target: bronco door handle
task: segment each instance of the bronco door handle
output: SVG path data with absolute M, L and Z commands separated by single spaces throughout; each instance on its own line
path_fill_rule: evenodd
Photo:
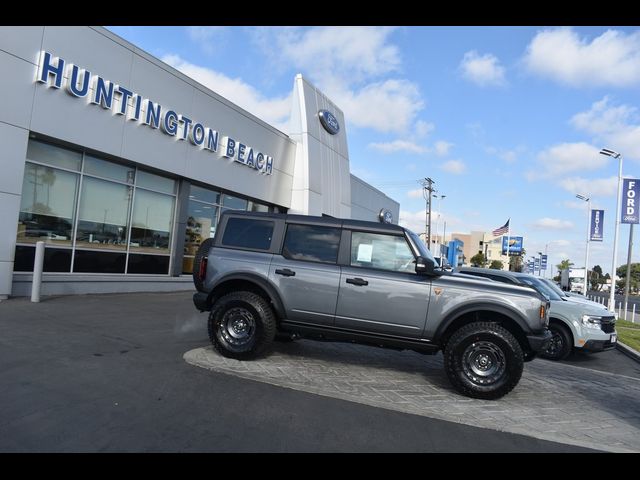
M 364 286 L 368 285 L 368 281 L 365 280 L 361 278 L 347 278 L 346 281 L 346 283 L 352 284 L 358 286 Z
M 287 269 L 276 269 L 275 272 L 277 274 L 282 275 L 286 277 L 294 276 L 296 275 L 295 271 L 289 270 L 291 269 L 285 268 Z

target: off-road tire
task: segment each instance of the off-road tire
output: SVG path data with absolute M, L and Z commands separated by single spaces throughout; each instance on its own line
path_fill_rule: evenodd
M 213 245 L 213 238 L 208 238 L 203 241 L 200 245 L 198 249 L 194 258 L 192 275 L 195 287 L 200 292 L 205 292 L 204 285 L 202 281 L 199 277 L 200 266 L 202 259 L 208 255 L 210 249 Z
M 559 361 L 566 359 L 571 353 L 573 349 L 573 341 L 572 336 L 568 328 L 561 324 L 555 322 L 549 323 L 549 329 L 553 335 L 548 348 L 544 351 L 540 353 L 540 357 L 550 360 Z
M 215 350 L 225 357 L 241 360 L 247 360 L 257 358 L 267 351 L 274 339 L 276 331 L 276 317 L 268 301 L 254 293 L 246 291 L 239 291 L 226 294 L 214 303 L 208 322 L 208 331 L 210 340 Z
M 524 367 L 524 356 L 521 346 L 513 335 L 503 327 L 495 323 L 485 322 L 478 322 L 465 325 L 452 334 L 446 346 L 444 352 L 444 364 L 447 375 L 453 386 L 462 394 L 469 397 L 490 400 L 499 398 L 507 394 L 519 383 Z

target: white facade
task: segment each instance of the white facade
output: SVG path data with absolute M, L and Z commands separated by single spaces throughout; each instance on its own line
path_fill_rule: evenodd
M 290 133 L 282 132 L 102 27 L 0 27 L 0 140 L 2 144 L 0 190 L 0 297 L 30 293 L 31 273 L 14 271 L 16 245 L 22 254 L 34 246 L 19 235 L 26 228 L 22 219 L 30 212 L 23 197 L 26 165 L 49 170 L 36 159 L 27 159 L 27 148 L 35 142 L 43 142 L 76 152 L 84 159 L 92 155 L 109 164 L 127 166 L 137 177 L 146 171 L 175 182 L 175 191 L 169 193 L 174 210 L 166 234 L 168 242 L 163 253 L 169 266 L 166 274 L 128 274 L 133 256 L 150 255 L 151 246 L 145 251 L 133 251 L 143 247 L 127 237 L 128 246 L 108 245 L 94 248 L 107 256 L 116 252 L 126 256 L 126 273 L 75 272 L 77 251 L 95 252 L 91 244 L 77 240 L 89 176 L 83 164 L 77 174 L 61 170 L 57 178 L 74 174 L 78 179 L 71 230 L 66 243 L 47 237 L 47 248 L 57 248 L 71 258 L 70 271 L 45 272 L 42 294 L 191 289 L 190 276 L 180 274 L 185 245 L 184 231 L 191 219 L 190 190 L 194 186 L 217 191 L 221 199 L 210 208 L 224 210 L 223 197 L 277 211 L 351 218 L 377 221 L 381 208 L 391 211 L 397 223 L 400 204 L 350 174 L 345 119 L 341 109 L 300 75 L 295 78 Z M 123 235 L 137 228 L 152 232 L 148 206 L 145 226 L 141 227 L 133 222 L 136 208 L 134 193 Z M 319 110 L 328 110 L 337 120 L 341 129 L 332 136 L 318 119 Z M 84 74 L 91 77 L 87 94 L 78 96 L 74 91 L 82 90 Z M 161 104 L 160 126 L 147 113 Z M 111 98 L 106 98 L 110 84 L 116 89 Z M 206 132 L 211 132 L 210 143 L 203 139 Z M 109 213 L 105 207 L 103 230 Z M 72 89 L 71 77 L 77 81 Z

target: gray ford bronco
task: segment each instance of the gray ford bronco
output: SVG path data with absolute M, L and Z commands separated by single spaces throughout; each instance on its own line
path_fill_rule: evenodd
M 282 214 L 227 211 L 222 214 L 215 236 L 203 242 L 195 258 L 193 276 L 197 291 L 193 298 L 197 310 L 210 312 L 208 323 L 209 336 L 215 350 L 225 357 L 243 360 L 253 359 L 264 353 L 275 339 L 290 340 L 297 337 L 354 342 L 431 354 L 443 350 L 445 371 L 453 386 L 464 395 L 485 399 L 501 398 L 519 383 L 525 362 L 547 347 L 551 334 L 548 329 L 548 299 L 528 286 L 509 285 L 437 269 L 432 255 L 415 233 L 396 225 L 336 218 Z

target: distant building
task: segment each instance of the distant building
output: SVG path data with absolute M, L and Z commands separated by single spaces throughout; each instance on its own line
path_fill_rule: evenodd
M 460 241 L 463 246 L 464 265 L 469 266 L 472 257 L 479 253 L 483 253 L 489 263 L 494 260 L 500 260 L 503 264 L 503 270 L 509 270 L 509 257 L 506 255 L 502 255 L 502 236 L 494 237 L 491 232 L 477 231 L 473 231 L 469 234 L 455 233 L 451 233 L 451 239 Z

